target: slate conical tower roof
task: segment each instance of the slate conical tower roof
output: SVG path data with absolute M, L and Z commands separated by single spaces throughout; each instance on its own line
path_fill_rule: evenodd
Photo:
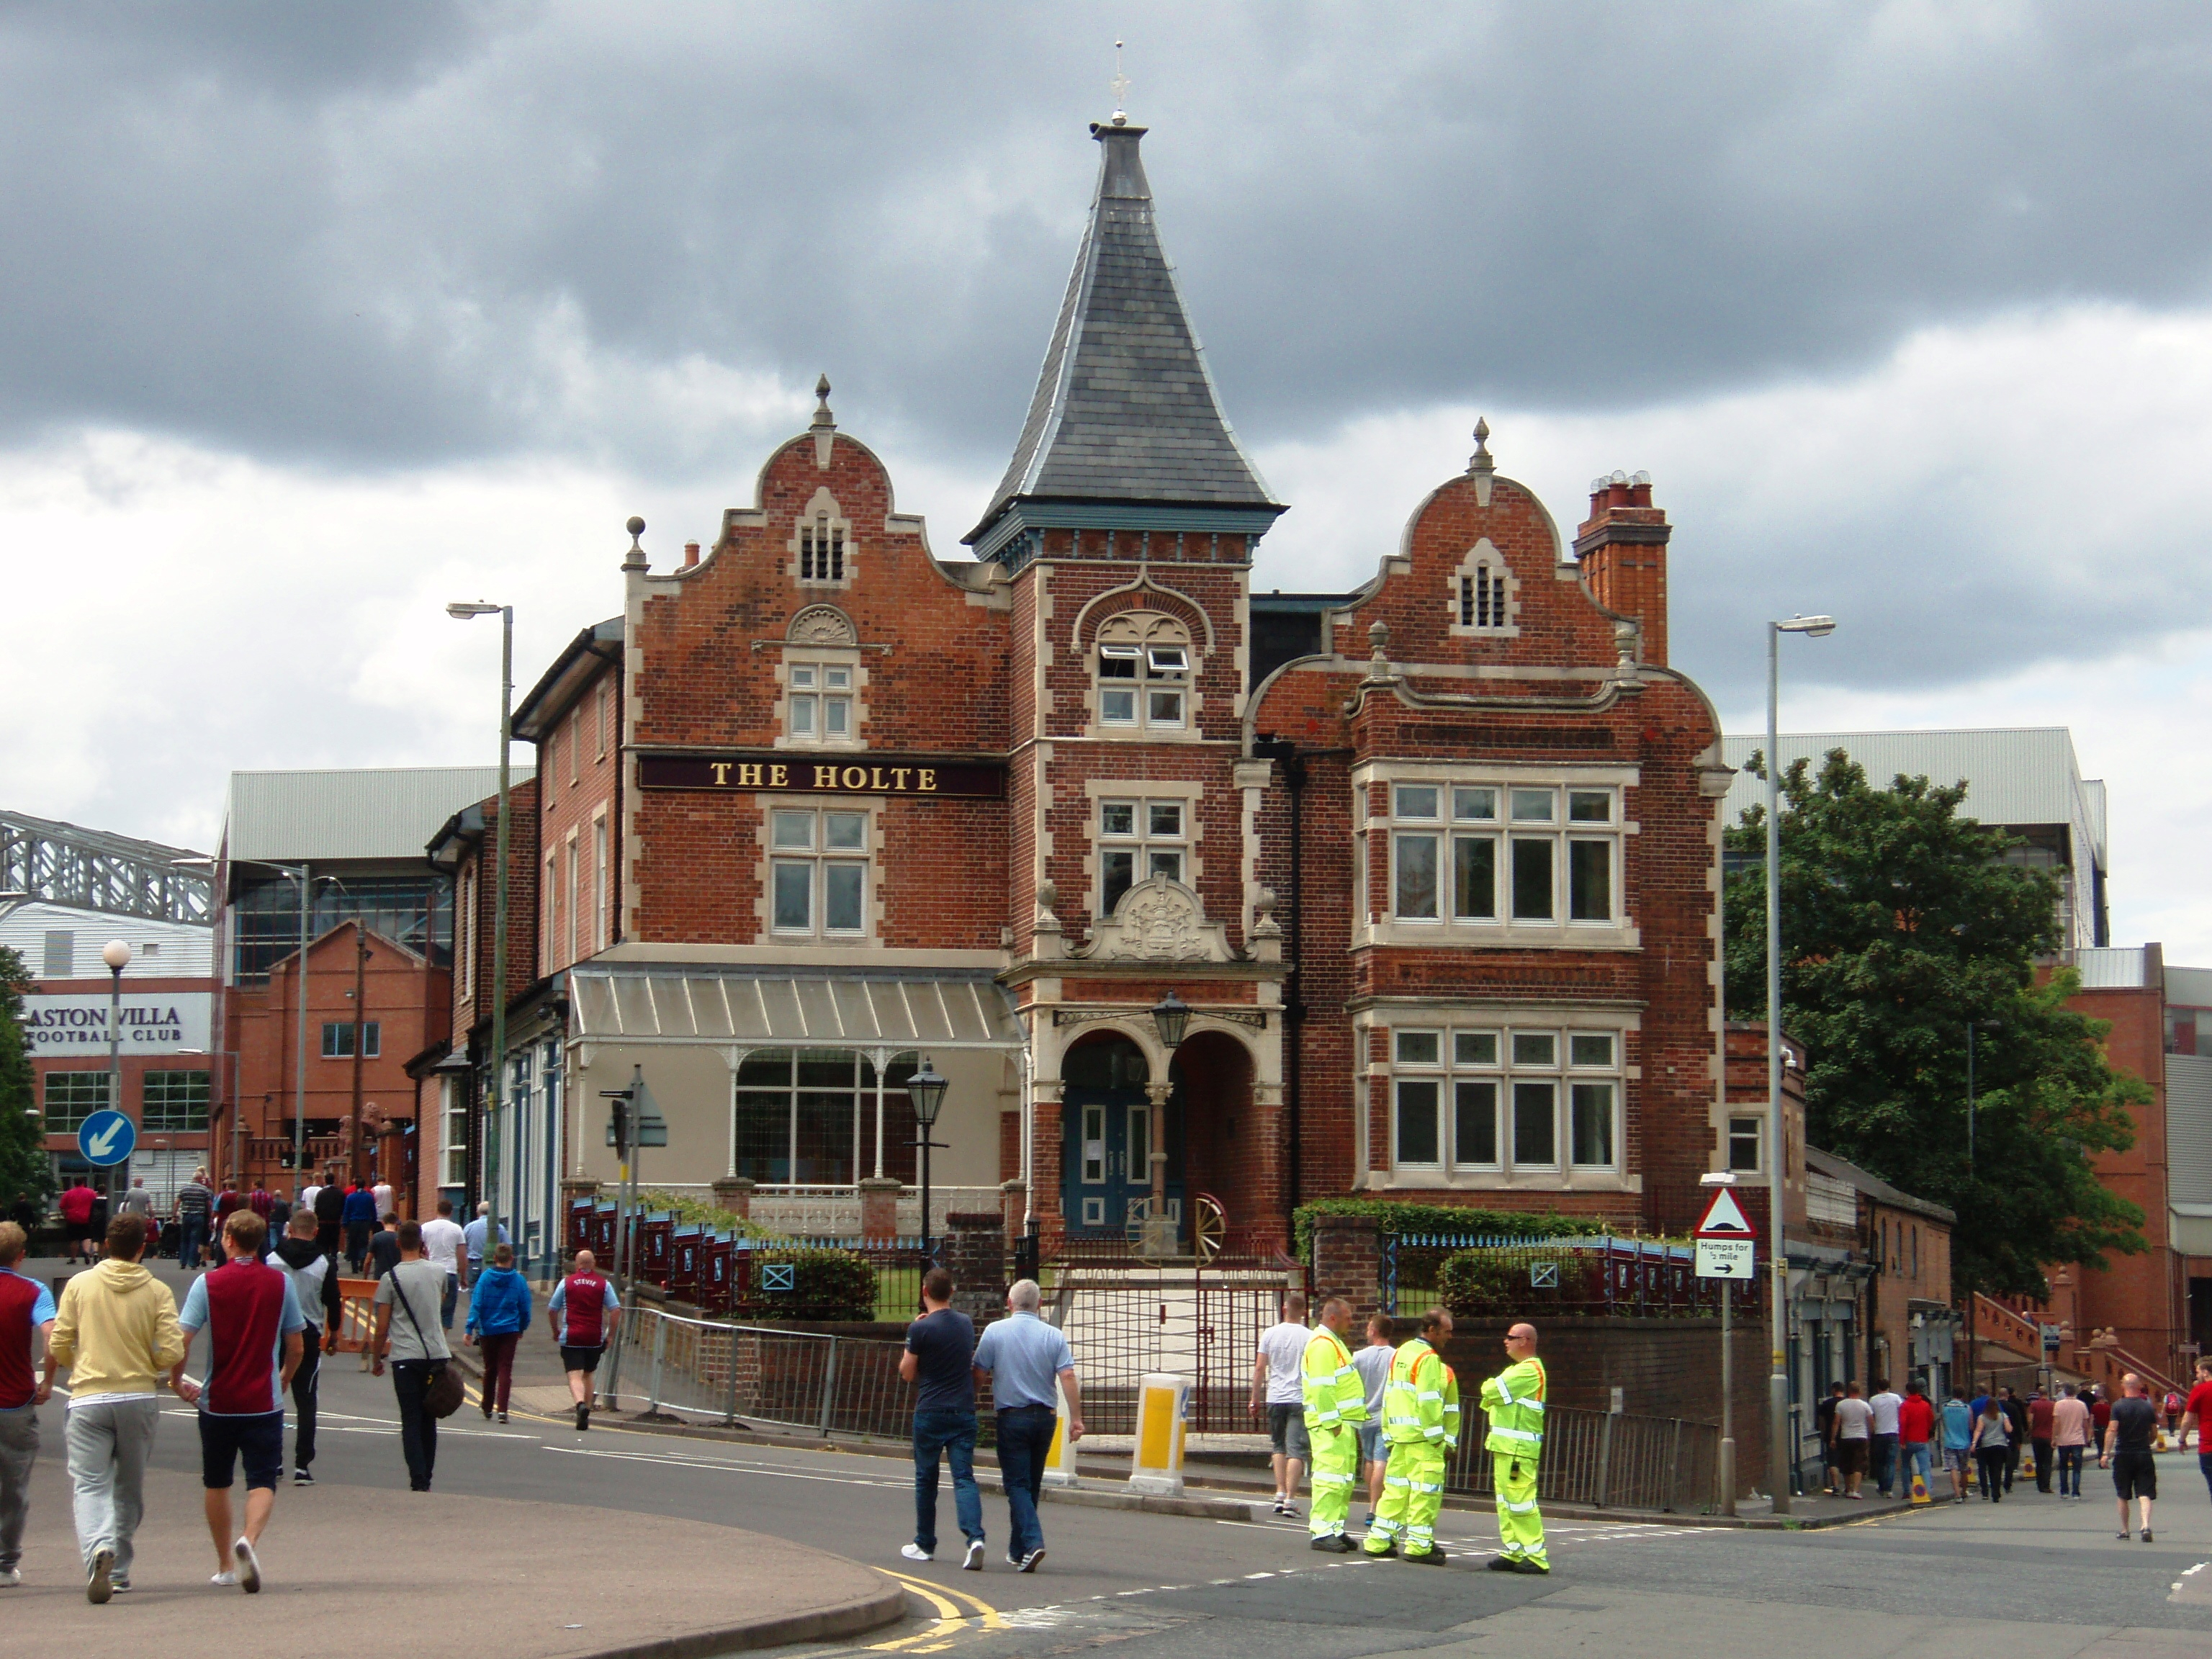
M 1014 533 L 1010 520 L 1029 526 L 1073 523 L 1261 533 L 1280 511 L 1225 417 L 1158 236 L 1149 185 L 1138 150 L 1145 128 L 1109 124 L 1091 129 L 1103 149 L 1092 209 L 1019 441 L 983 520 L 966 539 L 988 557 Z M 1084 506 L 1156 510 L 1070 513 Z

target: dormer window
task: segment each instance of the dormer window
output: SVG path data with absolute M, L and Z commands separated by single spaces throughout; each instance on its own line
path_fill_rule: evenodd
M 1451 575 L 1449 605 L 1451 632 L 1456 635 L 1517 636 L 1517 582 L 1501 552 L 1486 538 L 1480 539 Z
M 844 578 L 845 546 L 843 528 L 831 524 L 826 514 L 818 515 L 814 522 L 799 526 L 800 580 L 842 583 Z
M 1130 612 L 1110 619 L 1101 629 L 1097 645 L 1097 720 L 1102 727 L 1129 731 L 1181 731 L 1189 723 L 1190 647 L 1179 625 L 1167 617 Z
M 1504 626 L 1506 619 L 1506 596 L 1504 575 L 1492 567 L 1481 564 L 1473 573 L 1461 577 L 1460 619 L 1461 626 L 1488 629 Z

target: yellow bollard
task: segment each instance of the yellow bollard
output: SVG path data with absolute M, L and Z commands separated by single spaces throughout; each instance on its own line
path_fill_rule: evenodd
M 1128 1485 L 1133 1492 L 1147 1495 L 1181 1496 L 1184 1486 L 1185 1407 L 1192 1385 L 1191 1379 L 1170 1374 L 1147 1374 L 1140 1377 L 1133 1457 Z
M 1056 1379 L 1055 1387 L 1057 1420 L 1054 1437 L 1048 1453 L 1042 1482 L 1048 1486 L 1073 1487 L 1079 1484 L 1076 1443 L 1068 1438 L 1066 1431 L 1069 1413 L 1064 1389 Z

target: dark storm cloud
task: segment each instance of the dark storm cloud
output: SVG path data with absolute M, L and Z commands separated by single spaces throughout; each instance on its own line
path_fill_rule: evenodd
M 60 422 L 116 421 L 271 455 L 357 467 L 553 449 L 641 460 L 638 412 L 596 402 L 577 362 L 605 356 L 644 369 L 692 357 L 796 383 L 830 366 L 842 397 L 959 465 L 990 465 L 1012 439 L 1065 273 L 1094 162 L 1082 123 L 1104 112 L 1112 34 L 1124 33 L 1164 226 L 1235 418 L 1255 441 L 1322 431 L 1358 412 L 1474 395 L 1562 410 L 1613 406 L 1865 362 L 1916 325 L 2047 300 L 2101 295 L 2159 305 L 2202 297 L 2212 216 L 2212 15 L 2195 8 L 1286 8 L 256 6 L 69 6 L 11 9 L 0 22 L 1 423 L 17 434 Z

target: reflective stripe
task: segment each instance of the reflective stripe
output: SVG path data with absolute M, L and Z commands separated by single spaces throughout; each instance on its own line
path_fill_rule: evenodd
M 1443 1437 L 1442 1429 L 1438 1427 L 1431 1427 L 1424 1430 L 1425 1438 L 1433 1441 L 1441 1440 Z
M 1545 1405 L 1540 1400 L 1530 1399 L 1520 1402 L 1523 1409 L 1540 1414 L 1545 1411 Z
M 1540 1443 L 1540 1434 L 1493 1425 L 1490 1431 L 1492 1437 L 1530 1443 Z
M 1407 1478 L 1386 1474 L 1386 1486 L 1407 1486 L 1410 1483 Z
M 1502 1498 L 1499 1501 L 1499 1507 L 1510 1512 L 1517 1514 L 1533 1512 L 1538 1508 L 1537 1503 L 1533 1500 L 1520 1504 L 1509 1503 Z
M 1413 1482 L 1413 1490 L 1425 1492 L 1441 1492 L 1444 1489 L 1442 1483 Z

